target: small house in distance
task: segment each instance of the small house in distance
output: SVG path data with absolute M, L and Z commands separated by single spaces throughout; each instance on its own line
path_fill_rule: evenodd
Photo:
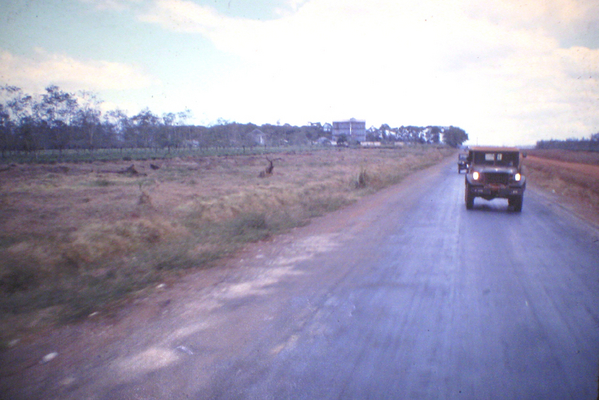
M 265 145 L 265 142 L 266 134 L 257 128 L 255 129 L 249 133 L 249 137 L 248 139 L 256 145 L 261 145 L 261 146 Z
M 360 143 L 366 141 L 366 134 L 365 121 L 359 120 L 353 118 L 345 121 L 337 121 L 333 122 L 333 128 L 332 133 L 334 141 L 338 142 L 340 137 L 343 136 L 350 142 L 358 142 Z

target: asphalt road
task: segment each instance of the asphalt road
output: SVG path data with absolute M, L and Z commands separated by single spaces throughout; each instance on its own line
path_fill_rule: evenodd
M 60 333 L 32 351 L 52 351 L 51 343 L 64 343 L 55 360 L 36 365 L 11 380 L 12 389 L 3 388 L 15 398 L 139 399 L 596 399 L 599 367 L 599 232 L 529 187 L 521 214 L 508 211 L 506 200 L 476 200 L 474 210 L 466 211 L 463 197 L 464 175 L 458 175 L 453 161 L 421 172 L 398 185 L 275 240 L 252 246 L 227 268 L 190 279 L 183 287 L 170 289 L 156 296 L 155 314 L 146 312 L 134 322 L 111 327 L 87 326 L 87 334 Z M 92 344 L 77 352 L 69 349 L 67 337 L 85 338 Z

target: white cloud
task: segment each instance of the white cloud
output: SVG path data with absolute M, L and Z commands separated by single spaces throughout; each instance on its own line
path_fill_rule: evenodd
M 498 0 L 482 3 L 472 0 L 426 0 L 415 2 L 380 0 L 315 0 L 296 4 L 296 12 L 274 20 L 259 21 L 227 17 L 210 8 L 185 0 L 158 0 L 142 19 L 179 32 L 198 33 L 208 37 L 219 50 L 238 56 L 244 68 L 215 81 L 207 91 L 206 109 L 232 114 L 231 119 L 252 121 L 280 119 L 300 123 L 321 118 L 366 118 L 368 124 L 454 124 L 462 127 L 485 142 L 530 143 L 549 137 L 587 136 L 599 129 L 598 102 L 599 50 L 580 47 L 561 48 L 564 37 L 575 37 L 598 18 L 596 2 L 575 0 L 535 0 L 523 3 L 516 0 Z
M 490 2 L 482 2 L 475 0 L 469 0 L 466 4 L 466 12 L 474 19 L 484 19 L 507 28 L 534 30 L 542 30 L 552 35 L 560 37 L 575 35 L 577 31 L 586 31 L 586 26 L 599 22 L 599 3 L 595 0 L 530 0 L 526 1 L 516 0 L 494 0 Z
M 181 0 L 155 0 L 152 9 L 138 18 L 142 21 L 159 24 L 164 28 L 179 32 L 210 34 L 215 30 L 224 25 L 230 26 L 235 19 L 219 15 L 217 11 L 210 7 L 199 5 L 191 1 Z M 243 21 L 239 19 L 236 21 Z
M 94 5 L 96 9 L 103 10 L 114 10 L 119 11 L 124 10 L 132 6 L 132 5 L 141 3 L 142 0 L 79 0 L 80 2 Z
M 284 2 L 284 5 L 275 9 L 275 14 L 281 16 L 286 16 L 292 14 L 297 11 L 300 7 L 308 1 L 309 0 L 288 0 Z
M 158 81 L 142 71 L 139 67 L 114 62 L 91 60 L 79 60 L 62 54 L 50 54 L 42 49 L 36 49 L 34 56 L 29 58 L 15 55 L 7 51 L 0 51 L 0 81 L 23 88 L 24 90 L 36 92 L 51 84 L 55 84 L 65 90 L 90 90 L 95 91 L 112 90 L 139 89 L 158 84 Z

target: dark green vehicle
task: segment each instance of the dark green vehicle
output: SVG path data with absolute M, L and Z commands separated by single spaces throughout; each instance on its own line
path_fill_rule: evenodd
M 458 163 L 457 161 L 458 169 L 458 173 L 461 173 L 463 169 L 464 170 L 467 171 L 468 169 L 468 154 L 466 153 L 460 153 L 458 156 Z
M 523 197 L 526 186 L 526 179 L 522 170 L 522 156 L 518 148 L 498 147 L 474 147 L 469 150 L 468 157 L 469 165 L 465 180 L 465 196 L 466 208 L 470 211 L 474 206 L 474 198 L 479 197 L 489 200 L 500 198 L 508 199 L 508 204 L 517 212 L 522 212 Z

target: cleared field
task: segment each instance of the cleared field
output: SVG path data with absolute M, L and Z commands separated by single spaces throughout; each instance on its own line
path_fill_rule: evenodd
M 4 168 L 0 174 L 0 301 L 2 338 L 6 340 L 17 333 L 87 316 L 116 302 L 153 284 L 179 278 L 186 270 L 212 267 L 218 259 L 231 254 L 242 245 L 307 223 L 310 218 L 338 209 L 366 195 L 399 181 L 411 172 L 437 163 L 455 152 L 450 148 L 425 146 L 400 149 L 334 149 L 305 153 L 287 152 L 267 155 L 274 163 L 274 173 L 259 177 L 269 164 L 263 155 L 171 158 L 162 160 L 78 163 L 42 165 L 18 165 Z
M 557 201 L 562 205 L 599 225 L 599 153 L 561 150 L 535 150 L 530 152 L 524 163 L 526 167 L 530 183 L 555 196 Z
M 535 150 L 527 150 L 527 153 L 532 156 L 545 159 L 574 163 L 579 164 L 599 165 L 599 152 L 585 151 L 574 151 L 553 149 L 541 150 L 533 149 Z

